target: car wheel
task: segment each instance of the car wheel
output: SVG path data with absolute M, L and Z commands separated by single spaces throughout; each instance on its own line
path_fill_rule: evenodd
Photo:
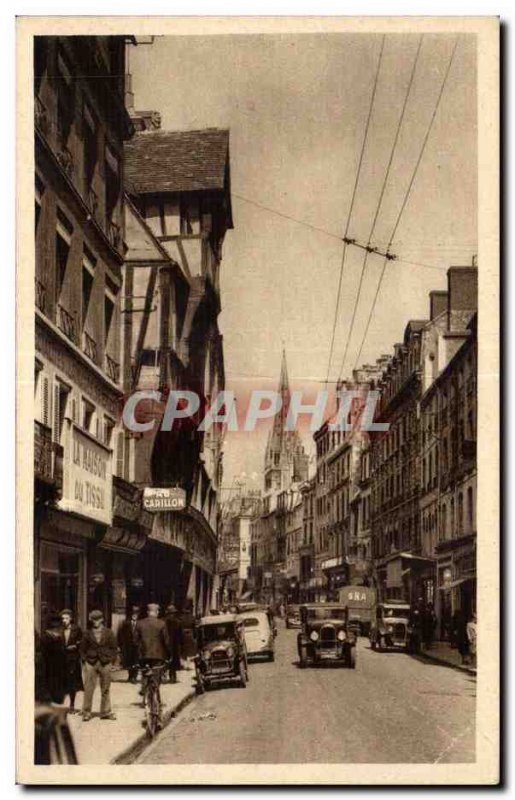
M 355 647 L 351 647 L 349 653 L 348 664 L 349 668 L 354 669 L 355 669 L 356 665 L 356 652 Z
M 239 670 L 240 679 L 240 683 L 243 688 L 246 688 L 247 679 L 246 674 L 246 670 L 243 661 L 240 661 Z
M 275 660 L 275 653 L 272 651 L 269 655 L 269 660 L 270 662 L 274 662 Z
M 375 639 L 371 639 L 370 641 L 371 645 L 371 649 L 375 651 L 377 646 L 376 643 Z
M 299 667 L 303 669 L 307 666 L 307 655 L 306 648 L 302 646 L 299 650 Z

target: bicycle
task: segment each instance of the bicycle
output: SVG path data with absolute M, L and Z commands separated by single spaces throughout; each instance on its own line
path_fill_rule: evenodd
M 143 702 L 143 706 L 145 710 L 145 725 L 149 736 L 153 738 L 158 730 L 162 729 L 163 725 L 162 718 L 162 705 L 160 693 L 160 688 L 162 676 L 165 670 L 169 668 L 170 661 L 165 661 L 155 665 L 148 664 L 140 666 L 141 672 Z

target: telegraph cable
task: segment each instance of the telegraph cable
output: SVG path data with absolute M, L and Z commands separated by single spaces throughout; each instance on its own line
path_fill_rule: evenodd
M 387 248 L 387 253 L 393 242 L 403 214 L 410 196 L 411 191 L 433 126 L 448 78 L 455 55 L 458 43 L 458 38 L 456 38 L 446 70 L 431 118 L 425 135 L 423 141 L 421 149 L 414 169 L 403 201 L 396 220 Z M 384 258 L 383 265 L 364 333 L 354 365 L 354 370 L 357 367 L 368 332 L 387 265 L 388 259 Z

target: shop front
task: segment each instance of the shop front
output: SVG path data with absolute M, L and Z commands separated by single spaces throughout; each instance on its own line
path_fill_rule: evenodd
M 112 451 L 69 420 L 65 420 L 65 429 L 63 433 L 63 473 L 62 496 L 53 506 L 37 507 L 35 523 L 35 613 L 36 626 L 40 631 L 47 626 L 51 616 L 57 614 L 64 608 L 71 608 L 78 624 L 85 627 L 90 606 L 90 575 L 100 574 L 95 566 L 91 572 L 92 556 L 98 541 L 112 521 Z
M 379 599 L 382 603 L 388 600 L 397 600 L 413 604 L 421 598 L 426 602 L 434 602 L 434 584 L 435 560 L 415 555 L 407 551 L 390 555 L 377 564 L 376 571 L 376 577 Z
M 153 527 L 143 551 L 146 569 L 146 593 L 148 598 L 164 607 L 172 602 L 182 610 L 187 610 L 194 615 L 200 615 L 206 613 L 212 605 L 213 582 L 216 566 L 216 537 L 209 524 L 202 514 L 189 505 L 182 511 L 161 511 L 154 514 Z
M 142 493 L 140 489 L 115 475 L 113 479 L 113 525 L 105 530 L 95 549 L 90 555 L 90 565 L 88 573 L 88 599 L 90 608 L 100 608 L 115 631 L 125 617 L 129 608 L 134 604 L 141 605 L 145 602 L 145 572 L 142 551 L 152 530 L 153 516 L 142 507 Z
M 461 612 L 468 621 L 476 610 L 476 595 L 477 587 L 476 564 L 476 538 L 475 533 L 452 540 L 447 540 L 440 543 L 437 548 L 437 602 L 435 607 L 439 625 L 440 637 L 444 639 L 452 639 L 453 618 L 456 612 Z

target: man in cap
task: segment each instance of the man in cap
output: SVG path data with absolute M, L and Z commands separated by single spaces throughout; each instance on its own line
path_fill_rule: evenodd
M 135 632 L 136 642 L 138 646 L 140 664 L 144 670 L 147 667 L 155 668 L 164 665 L 168 658 L 170 642 L 166 625 L 163 619 L 159 619 L 159 604 L 150 602 L 147 606 L 147 618 L 138 621 Z M 140 694 L 145 694 L 146 682 L 145 672 L 143 671 L 143 680 Z M 159 680 L 162 674 L 159 670 Z
M 145 664 L 153 666 L 168 659 L 170 642 L 166 625 L 163 619 L 159 619 L 159 604 L 150 602 L 147 606 L 147 617 L 138 621 L 135 630 L 135 638 L 138 648 L 139 660 Z
M 123 667 L 128 670 L 128 681 L 132 683 L 137 683 L 138 663 L 139 656 L 136 635 L 136 626 L 140 616 L 140 606 L 133 605 L 125 620 L 120 626 L 118 633 L 118 643 L 121 651 Z
M 84 667 L 84 692 L 82 712 L 83 721 L 91 720 L 92 701 L 97 682 L 100 683 L 101 698 L 100 717 L 106 720 L 116 720 L 116 715 L 112 713 L 110 695 L 111 673 L 111 667 L 117 656 L 117 642 L 113 631 L 105 626 L 102 612 L 94 609 L 88 616 L 92 629 L 86 630 L 80 643 L 80 652 Z

